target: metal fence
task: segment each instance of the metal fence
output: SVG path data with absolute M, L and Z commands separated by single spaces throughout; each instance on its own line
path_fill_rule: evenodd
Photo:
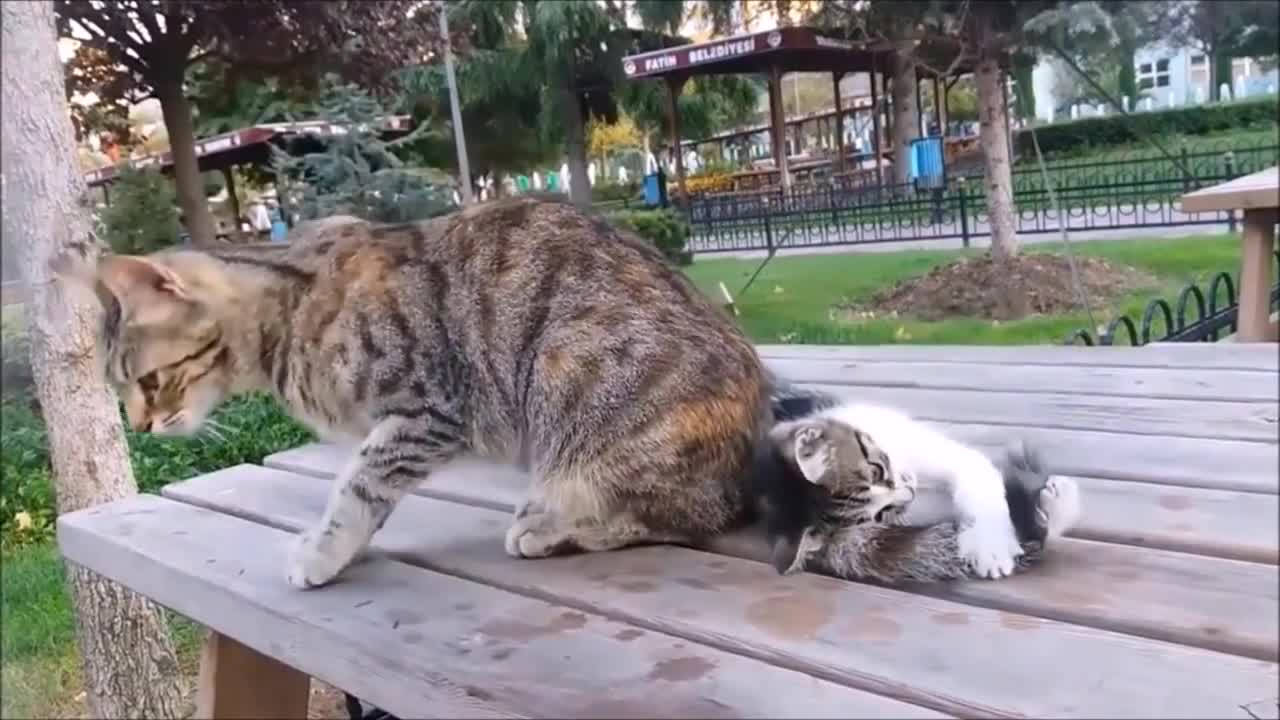
M 973 238 L 991 235 L 983 179 L 981 175 L 948 179 L 943 188 L 927 189 L 911 185 L 876 185 L 873 178 L 856 181 L 846 179 L 798 188 L 694 196 L 682 207 L 690 227 L 689 250 L 705 253 L 952 239 L 967 247 Z M 1195 153 L 1181 151 L 1179 159 L 1186 172 L 1166 157 L 1139 156 L 1089 163 L 1065 161 L 1046 166 L 1062 209 L 1060 218 L 1038 167 L 1018 168 L 1013 175 L 1016 232 L 1028 234 L 1058 232 L 1063 224 L 1071 231 L 1223 224 L 1235 226 L 1233 213 L 1183 213 L 1180 208 L 1180 195 L 1280 163 L 1280 145 L 1222 147 Z
M 1205 293 L 1197 283 L 1190 283 L 1181 290 L 1172 306 L 1163 298 L 1152 299 L 1146 306 L 1140 321 L 1136 324 L 1127 314 L 1114 317 L 1105 327 L 1093 329 L 1078 329 L 1066 339 L 1065 344 L 1073 344 L 1109 346 L 1119 344 L 1137 346 L 1155 342 L 1215 342 L 1225 333 L 1230 334 L 1237 330 L 1238 306 L 1235 280 L 1230 273 L 1223 271 L 1213 276 Z M 1274 310 L 1280 302 L 1280 281 L 1271 288 L 1270 303 Z M 1280 251 L 1273 254 L 1280 272 Z M 1188 315 L 1190 310 L 1196 311 L 1193 318 Z

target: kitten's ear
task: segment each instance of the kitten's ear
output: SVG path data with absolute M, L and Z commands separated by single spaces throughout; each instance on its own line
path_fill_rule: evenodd
M 99 261 L 96 273 L 100 298 L 104 291 L 120 303 L 124 316 L 139 324 L 161 321 L 170 318 L 175 310 L 185 306 L 190 299 L 181 278 L 170 269 L 143 256 L 106 256 Z
M 798 542 L 781 537 L 774 540 L 770 560 L 772 565 L 780 575 L 790 575 L 803 569 L 798 561 L 799 547 Z
M 789 462 L 795 462 L 795 438 L 800 431 L 806 428 L 813 428 L 820 431 L 823 423 L 802 419 L 779 422 L 769 430 L 769 440 L 776 450 Z

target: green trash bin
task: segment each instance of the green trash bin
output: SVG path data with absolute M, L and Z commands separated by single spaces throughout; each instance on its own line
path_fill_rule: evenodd
M 521 192 L 526 192 L 530 190 L 531 185 L 530 178 L 524 175 L 517 175 L 516 182 L 517 189 Z
M 559 190 L 558 174 L 553 171 L 547 173 L 546 182 L 546 190 L 550 192 L 558 192 Z

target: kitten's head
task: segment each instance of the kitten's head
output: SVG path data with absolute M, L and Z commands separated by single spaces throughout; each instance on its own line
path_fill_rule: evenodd
M 190 435 L 199 430 L 215 407 L 228 395 L 232 382 L 232 364 L 221 324 L 209 307 L 216 297 L 219 282 L 200 253 L 167 253 L 148 256 L 111 255 L 102 257 L 90 271 L 75 271 L 54 267 L 60 278 L 91 287 L 104 308 L 104 320 L 98 339 L 103 372 L 122 400 L 132 429 L 166 435 Z
M 855 523 L 884 521 L 901 512 L 915 497 L 915 478 L 896 468 L 887 453 L 867 433 L 831 418 L 817 417 L 777 424 L 771 432 L 771 439 L 784 458 L 795 465 L 809 482 L 825 491 L 828 514 L 835 514 L 841 521 Z

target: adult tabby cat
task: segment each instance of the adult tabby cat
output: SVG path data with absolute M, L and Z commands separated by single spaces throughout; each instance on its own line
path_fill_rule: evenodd
M 1008 452 L 997 465 L 981 453 L 889 408 L 855 403 L 841 404 L 830 398 L 794 396 L 776 401 L 776 411 L 782 420 L 771 432 L 773 460 L 770 471 L 757 471 L 755 493 L 761 497 L 775 568 L 786 575 L 806 568 L 851 579 L 869 579 L 885 583 L 1003 577 L 1037 562 L 1048 538 L 1059 536 L 1077 522 L 1080 511 L 1079 490 L 1070 478 L 1047 476 L 1035 455 L 1024 446 Z M 939 482 L 951 492 L 953 518 L 919 527 L 904 526 L 904 512 L 916 496 L 918 480 Z
M 238 392 L 269 391 L 296 417 L 326 439 L 355 441 L 359 448 L 339 474 L 320 522 L 299 536 L 288 563 L 288 581 L 303 589 L 328 583 L 362 551 L 402 497 L 440 465 L 464 453 L 517 463 L 533 475 L 529 494 L 505 536 L 505 549 L 515 557 L 538 557 L 569 549 L 600 551 L 643 542 L 698 540 L 740 522 L 747 504 L 741 481 L 769 427 L 768 381 L 754 349 L 730 318 L 653 248 L 558 199 L 525 196 L 486 203 L 427 222 L 387 226 L 330 218 L 287 244 L 172 250 L 145 256 L 106 256 L 98 262 L 95 287 L 108 310 L 105 334 L 106 364 L 134 428 L 164 434 L 192 434 L 223 399 Z

